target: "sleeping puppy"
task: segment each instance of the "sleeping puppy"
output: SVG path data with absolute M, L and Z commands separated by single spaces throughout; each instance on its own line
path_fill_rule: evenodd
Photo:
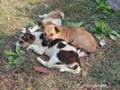
M 92 52 L 94 52 L 95 51 L 97 46 L 96 42 L 94 38 L 88 31 L 83 28 L 77 27 L 73 27 L 61 26 L 51 25 L 47 25 L 41 24 L 41 26 L 42 26 L 44 30 L 43 30 L 45 34 L 47 39 L 53 40 L 57 38 L 59 38 L 63 39 L 68 42 L 69 42 L 77 48 L 80 48 L 89 53 Z
M 45 50 L 45 54 L 48 56 L 49 56 L 50 59 L 48 61 L 41 59 L 43 58 L 37 57 L 37 59 L 40 63 L 46 67 L 51 68 L 57 68 L 61 71 L 59 72 L 70 72 L 74 74 L 77 73 L 79 73 L 81 69 L 80 61 L 79 58 L 83 53 L 78 50 L 73 46 L 68 43 L 62 39 L 55 39 L 47 46 L 49 47 Z
M 50 13 L 42 15 L 39 15 L 40 18 L 43 18 L 42 22 L 38 21 L 36 26 L 35 26 L 31 29 L 28 30 L 31 32 L 33 32 L 39 29 L 42 31 L 41 23 L 45 23 L 43 24 L 48 25 L 53 24 L 57 26 L 61 26 L 62 24 L 62 19 L 64 19 L 64 13 L 62 9 L 58 9 L 54 11 L 51 11 Z M 27 32 L 26 31 L 26 29 L 24 28 L 20 31 L 23 33 Z
M 27 27 L 26 31 L 27 32 L 21 35 L 19 40 L 16 45 L 20 45 L 22 47 L 27 47 L 27 49 L 26 49 L 29 54 L 31 50 L 36 53 L 40 55 L 42 55 L 46 49 L 48 45 L 47 42 L 47 40 L 43 40 L 46 38 L 42 38 L 45 36 L 43 36 L 43 32 L 39 31 L 39 30 L 34 32 L 30 32 L 28 29 Z

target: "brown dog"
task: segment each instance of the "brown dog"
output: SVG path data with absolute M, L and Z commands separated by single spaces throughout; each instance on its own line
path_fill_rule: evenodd
M 44 30 L 47 39 L 53 40 L 57 38 L 59 38 L 63 39 L 68 42 L 69 42 L 77 48 L 80 48 L 84 50 L 89 53 L 89 52 L 93 52 L 95 51 L 97 46 L 96 42 L 94 38 L 88 31 L 83 28 L 77 27 L 69 27 L 61 26 L 49 25 L 45 25 L 45 26 L 41 24 L 44 28 L 43 32 Z

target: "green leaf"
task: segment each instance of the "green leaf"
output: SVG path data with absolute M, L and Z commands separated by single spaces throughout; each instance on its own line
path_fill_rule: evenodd
M 99 0 L 94 0 L 98 3 L 101 1 Z
M 13 60 L 13 56 L 7 56 L 8 61 L 12 61 Z
M 76 25 L 80 27 L 84 24 L 84 22 L 80 22 Z
M 16 56 L 16 54 L 15 53 L 11 51 L 5 50 L 4 53 L 6 56 L 11 55 L 12 56 Z
M 103 37 L 99 34 L 94 34 L 95 38 L 98 38 L 96 39 L 101 40 L 102 38 Z
M 16 49 L 15 50 L 18 55 L 20 51 L 20 46 L 16 46 Z
M 116 41 L 117 37 L 117 36 L 113 34 L 109 34 L 109 36 L 112 40 Z
M 35 25 L 34 23 L 28 22 L 30 23 L 27 23 L 26 27 L 27 25 L 27 27 L 32 29 Z
M 113 30 L 108 27 L 106 27 L 105 30 L 105 32 L 107 35 L 111 33 L 112 31 Z
M 95 25 L 97 28 L 101 27 L 100 22 L 96 21 L 95 20 Z
M 107 9 L 111 9 L 111 6 L 107 5 L 106 8 Z
M 74 26 L 76 24 L 72 22 L 68 22 L 67 25 L 70 26 Z
M 113 34 L 117 36 L 118 37 L 120 37 L 120 34 L 119 34 L 115 31 L 112 30 L 111 34 Z

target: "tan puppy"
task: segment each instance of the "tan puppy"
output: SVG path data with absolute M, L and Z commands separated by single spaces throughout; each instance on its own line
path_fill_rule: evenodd
M 37 31 L 39 28 L 42 32 L 43 31 L 42 28 L 41 26 L 40 28 L 41 23 L 45 24 L 43 25 L 48 25 L 53 24 L 57 26 L 61 26 L 62 24 L 62 19 L 64 19 L 64 13 L 62 9 L 58 9 L 54 11 L 51 11 L 50 13 L 42 15 L 39 15 L 39 17 L 43 19 L 42 22 L 40 21 L 37 22 L 37 26 L 36 24 L 31 30 L 29 27 L 29 30 L 31 33 Z M 26 28 L 22 28 L 21 32 L 24 33 L 26 33 Z
M 44 27 L 44 31 L 47 39 L 53 40 L 57 38 L 59 38 L 63 39 L 68 42 L 69 42 L 73 45 L 78 48 L 80 48 L 86 51 L 87 52 L 93 52 L 95 51 L 97 46 L 96 42 L 94 38 L 88 31 L 83 28 L 77 27 L 69 27 L 61 26 L 49 25 L 45 25 Z

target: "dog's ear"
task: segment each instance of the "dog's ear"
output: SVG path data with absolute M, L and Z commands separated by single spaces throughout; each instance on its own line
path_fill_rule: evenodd
M 40 21 L 38 21 L 37 24 L 41 29 L 44 29 L 45 27 L 45 25 Z
M 60 32 L 59 28 L 56 26 L 54 28 L 56 33 Z
M 27 26 L 26 28 L 26 33 L 30 33 L 30 32 Z
M 29 35 L 29 39 L 32 41 L 36 40 L 35 39 L 35 36 L 33 35 Z

